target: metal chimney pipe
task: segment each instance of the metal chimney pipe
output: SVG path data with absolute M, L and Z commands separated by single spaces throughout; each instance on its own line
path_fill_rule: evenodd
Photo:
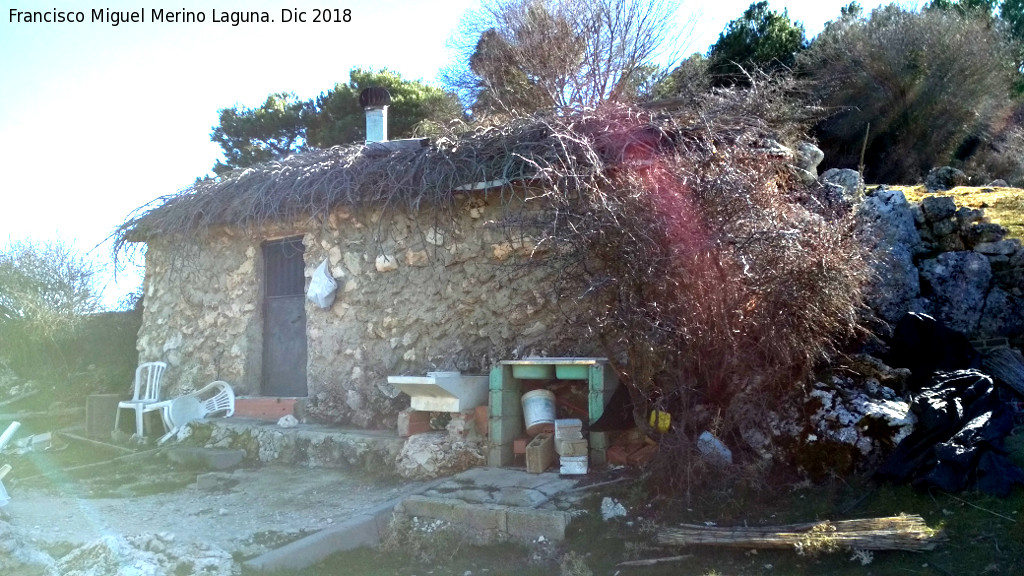
M 366 143 L 387 141 L 387 109 L 391 101 L 391 95 L 384 87 L 370 87 L 361 92 L 359 98 L 360 106 L 364 108 L 366 119 Z

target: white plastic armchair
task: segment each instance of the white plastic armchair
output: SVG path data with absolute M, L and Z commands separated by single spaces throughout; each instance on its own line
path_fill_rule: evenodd
M 178 397 L 174 399 L 159 403 L 162 413 L 165 425 L 168 431 L 160 440 L 160 444 L 177 432 L 180 427 L 194 420 L 198 420 L 219 412 L 224 412 L 224 417 L 229 417 L 233 415 L 235 408 L 235 397 L 232 387 L 225 381 L 214 381 L 195 392 Z
M 166 362 L 147 362 L 139 365 L 135 374 L 133 399 L 119 402 L 115 418 L 114 428 L 118 430 L 121 409 L 131 409 L 135 411 L 136 429 L 137 437 L 142 438 L 144 434 L 143 423 L 143 413 L 161 409 L 156 405 L 160 403 L 160 389 L 162 376 L 167 367 Z

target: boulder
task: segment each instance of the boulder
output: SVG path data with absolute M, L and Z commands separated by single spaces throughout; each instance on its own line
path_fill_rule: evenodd
M 964 240 L 967 246 L 972 247 L 980 243 L 989 243 L 1001 241 L 1006 235 L 1008 231 L 998 224 L 987 222 L 977 222 L 969 225 L 963 232 Z
M 842 188 L 843 192 L 843 197 L 852 201 L 857 201 L 862 197 L 863 183 L 857 170 L 832 168 L 824 172 L 819 179 L 822 183 L 836 185 Z
M 953 217 L 956 213 L 957 209 L 954 199 L 948 196 L 931 196 L 923 199 L 921 203 L 921 207 L 928 222 L 939 222 Z
M 933 168 L 928 174 L 925 181 L 926 189 L 930 192 L 950 189 L 959 186 L 968 185 L 969 179 L 965 173 L 958 169 L 948 166 Z
M 857 238 L 876 257 L 872 264 L 874 274 L 866 289 L 867 302 L 885 321 L 896 322 L 910 307 L 910 302 L 920 295 L 920 287 L 918 271 L 912 257 L 925 249 L 916 227 L 910 204 L 906 200 L 902 192 L 880 188 L 865 198 L 857 208 L 856 217 Z
M 796 154 L 796 165 L 800 168 L 816 174 L 817 167 L 824 158 L 824 154 L 822 150 L 810 142 L 800 142 L 797 147 Z
M 948 218 L 947 219 L 936 221 L 932 223 L 932 232 L 937 237 L 947 236 L 958 232 L 959 228 L 955 220 Z
M 932 259 L 923 261 L 920 266 L 920 273 L 924 286 L 923 291 L 930 296 L 934 303 L 938 319 L 954 330 L 967 334 L 973 334 L 977 328 L 992 277 L 991 267 L 988 259 L 981 253 L 965 252 L 945 252 Z
M 972 249 L 976 252 L 987 255 L 995 255 L 1008 257 L 1013 255 L 1021 248 L 1020 239 L 1013 238 L 990 242 L 977 242 Z
M 485 464 L 485 458 L 479 443 L 451 438 L 447 432 L 429 432 L 411 436 L 405 443 L 397 459 L 396 466 L 398 475 L 408 479 L 431 479 L 455 474 Z
M 800 142 L 797 147 L 794 160 L 794 166 L 797 175 L 806 186 L 812 184 L 818 179 L 817 167 L 824 158 L 824 153 L 816 146 L 808 142 Z
M 986 337 L 1013 337 L 1024 332 L 1024 301 L 995 286 L 989 293 L 979 322 L 978 335 Z
M 962 231 L 966 232 L 969 229 L 970 225 L 982 221 L 985 213 L 983 209 L 973 209 L 966 207 L 962 207 L 956 210 L 955 216 L 956 220 Z
M 1008 187 L 1009 185 L 1006 180 L 1000 179 L 995 179 L 987 184 L 986 187 Z

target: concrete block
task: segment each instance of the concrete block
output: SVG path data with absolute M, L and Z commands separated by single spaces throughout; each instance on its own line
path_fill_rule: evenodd
M 168 451 L 166 455 L 171 462 L 179 465 L 218 470 L 224 470 L 238 466 L 243 460 L 246 453 L 242 450 L 219 448 L 179 447 Z
M 321 531 L 247 561 L 244 564 L 246 568 L 261 572 L 273 572 L 302 570 L 323 560 L 332 554 L 361 547 L 377 547 L 380 541 L 375 514 L 360 514 L 336 526 Z
M 543 536 L 547 539 L 559 541 L 565 539 L 565 531 L 572 519 L 567 512 L 553 510 L 542 510 L 522 508 L 509 508 L 506 514 L 507 532 L 512 539 L 522 542 L 531 542 L 539 536 Z
M 228 479 L 224 474 L 212 472 L 210 473 L 198 474 L 196 482 L 196 487 L 198 490 L 209 491 L 217 490 L 226 485 Z
M 555 439 L 555 451 L 559 456 L 568 457 L 572 457 L 587 456 L 589 445 L 587 439 L 563 440 Z
M 487 457 L 487 465 L 490 467 L 502 467 L 511 465 L 514 460 L 513 445 L 510 443 L 500 445 L 492 443 L 488 448 Z
M 526 452 L 527 473 L 541 473 L 551 466 L 555 459 L 553 436 L 551 434 L 543 433 L 538 435 L 527 445 Z
M 499 532 L 503 533 L 507 531 L 506 516 L 508 507 L 497 505 L 460 503 L 455 505 L 452 511 L 451 521 L 456 528 L 471 534 L 477 533 L 493 535 Z
M 407 516 L 413 516 L 444 520 L 450 522 L 456 521 L 455 508 L 460 502 L 447 498 L 439 498 L 416 495 L 413 495 L 403 500 L 402 505 L 404 512 Z

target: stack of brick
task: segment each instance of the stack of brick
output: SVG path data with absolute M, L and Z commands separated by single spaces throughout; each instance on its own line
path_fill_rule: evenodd
M 557 419 L 555 423 L 555 450 L 560 458 L 560 474 L 586 474 L 588 470 L 588 443 L 582 434 L 582 422 L 578 419 Z

